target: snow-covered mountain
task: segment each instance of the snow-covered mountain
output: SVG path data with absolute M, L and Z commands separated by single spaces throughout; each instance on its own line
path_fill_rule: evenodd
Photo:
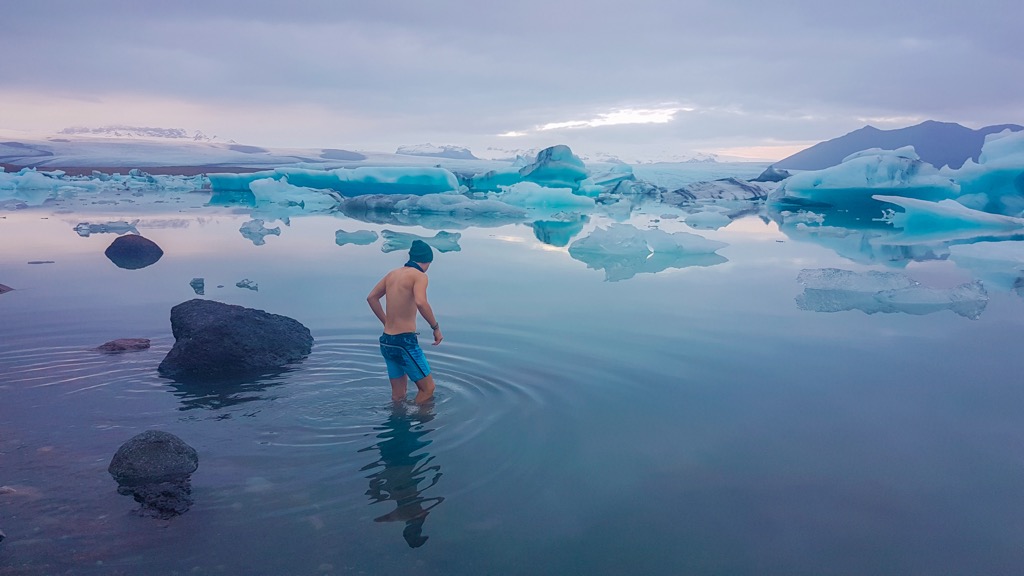
M 188 140 L 200 142 L 209 142 L 220 141 L 216 136 L 208 136 L 199 130 L 191 132 L 182 128 L 141 127 L 122 125 L 110 125 L 99 127 L 68 127 L 59 131 L 58 135 L 122 138 L 132 139 L 149 138 Z

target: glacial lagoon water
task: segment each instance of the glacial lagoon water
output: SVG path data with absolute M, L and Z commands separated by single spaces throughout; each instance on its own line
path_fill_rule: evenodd
M 100 201 L 82 200 L 0 213 L 0 282 L 16 289 L 0 295 L 0 526 L 0 574 L 1010 574 L 1024 569 L 1024 387 L 1024 357 L 1017 350 L 1024 324 L 1024 297 L 987 282 L 985 300 L 956 309 L 936 297 L 979 276 L 950 258 L 871 261 L 780 227 L 757 207 L 717 229 L 690 228 L 679 208 L 640 203 L 627 212 L 589 214 L 576 231 L 482 222 L 444 229 L 460 235 L 457 251 L 435 252 L 428 293 L 446 336 L 440 347 L 425 346 L 439 388 L 432 408 L 393 407 L 376 340 L 381 328 L 363 300 L 377 278 L 404 261 L 404 251 L 382 252 L 383 242 L 337 245 L 336 231 L 386 230 L 433 237 L 435 228 L 362 222 L 337 214 L 296 215 L 258 246 L 238 230 L 253 218 L 243 207 L 207 206 L 208 192 Z M 312 329 L 313 354 L 289 371 L 222 390 L 196 388 L 161 378 L 155 369 L 171 346 L 169 308 L 198 296 L 293 317 Z M 129 437 L 151 428 L 175 433 L 199 451 L 190 511 L 169 521 L 140 516 L 106 471 L 112 455 Z M 586 262 L 572 257 L 569 243 L 613 224 L 697 235 L 727 244 L 712 258 Z M 895 298 L 873 309 L 842 291 L 813 293 L 797 280 L 803 270 L 899 271 L 933 290 L 909 302 Z M 136 220 L 135 228 L 166 252 L 156 264 L 136 270 L 120 269 L 103 255 L 115 233 L 77 234 L 76 224 Z M 111 355 L 92 350 L 109 339 L 151 338 L 150 350 Z M 204 278 L 205 295 L 197 296 L 189 281 Z M 235 286 L 247 278 L 258 290 Z

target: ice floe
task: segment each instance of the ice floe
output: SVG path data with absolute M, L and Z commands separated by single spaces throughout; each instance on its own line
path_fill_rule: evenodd
M 253 242 L 253 245 L 260 246 L 265 244 L 265 236 L 270 235 L 280 236 L 281 232 L 280 227 L 269 228 L 265 227 L 265 222 L 261 219 L 253 219 L 242 224 L 239 230 L 242 236 Z
M 605 228 L 598 227 L 589 235 L 572 243 L 569 248 L 570 255 L 575 259 L 587 264 L 589 268 L 605 271 L 605 280 L 617 281 L 631 278 L 639 273 L 656 273 L 671 268 L 684 268 L 692 266 L 711 266 L 726 262 L 726 258 L 714 253 L 719 249 L 726 247 L 726 243 L 708 239 L 698 235 L 684 232 L 671 233 L 656 229 L 642 230 L 627 224 L 614 223 Z
M 385 229 L 380 234 L 384 241 L 381 251 L 386 253 L 401 250 L 408 250 L 411 246 L 413 241 L 418 239 L 423 241 L 440 252 L 456 252 L 462 250 L 458 243 L 461 233 L 440 231 L 432 237 L 425 237 L 410 233 L 397 232 Z
M 335 241 L 338 246 L 343 246 L 348 244 L 361 245 L 368 245 L 378 240 L 379 236 L 376 232 L 369 230 L 361 230 L 350 232 L 340 229 L 335 232 Z
M 803 269 L 796 280 L 804 286 L 804 292 L 796 297 L 797 306 L 803 310 L 822 312 L 834 312 L 858 310 L 868 314 L 881 313 L 902 313 L 921 315 L 948 310 L 966 318 L 978 319 L 986 307 L 989 299 L 984 286 L 978 281 L 967 283 L 948 289 L 941 289 L 924 286 L 903 273 L 874 271 L 857 272 L 835 268 Z

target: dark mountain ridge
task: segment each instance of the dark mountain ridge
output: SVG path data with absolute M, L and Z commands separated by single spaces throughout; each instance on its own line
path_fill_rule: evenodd
M 855 152 L 873 148 L 892 150 L 912 144 L 920 159 L 937 167 L 959 168 L 969 159 L 977 161 L 986 136 L 1007 129 L 1014 131 L 1024 130 L 1023 126 L 1012 124 L 994 125 L 975 130 L 957 124 L 929 120 L 917 125 L 893 130 L 881 130 L 869 125 L 840 137 L 822 142 L 777 162 L 774 166 L 781 169 L 818 170 L 837 165 L 847 156 Z

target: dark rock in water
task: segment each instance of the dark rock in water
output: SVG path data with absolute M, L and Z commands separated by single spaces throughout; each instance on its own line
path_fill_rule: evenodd
M 14 290 L 14 289 L 8 286 L 1 284 L 0 285 L 0 294 L 1 294 Z
M 263 374 L 281 369 L 308 356 L 311 351 L 313 340 L 309 329 L 294 319 L 236 305 L 231 305 L 209 300 L 195 299 L 174 306 L 171 311 L 171 326 L 176 342 L 158 368 L 161 375 L 185 382 L 213 382 Z
M 150 340 L 142 338 L 125 338 L 123 339 L 118 339 L 107 342 L 97 348 L 97 350 L 108 352 L 119 352 L 145 350 L 150 348 Z
M 766 169 L 756 178 L 750 181 L 753 182 L 779 182 L 791 176 L 790 171 L 777 169 L 772 165 Z
M 119 484 L 130 486 L 163 482 L 190 475 L 198 468 L 198 457 L 196 451 L 177 436 L 163 431 L 149 430 L 136 435 L 124 443 L 116 452 L 108 468 L 109 472 Z
M 124 269 L 140 269 L 156 263 L 163 255 L 162 249 L 155 243 L 139 235 L 133 235 L 118 236 L 105 251 L 105 255 L 117 266 Z
M 195 449 L 176 436 L 167 432 L 151 430 L 136 435 L 123 444 L 115 454 L 107 470 L 118 483 L 118 494 L 130 495 L 141 504 L 140 515 L 168 518 L 184 513 L 192 503 L 191 494 L 190 475 L 198 468 L 198 456 Z
M 1 542 L 6 538 L 6 534 L 1 530 L 0 531 L 0 542 Z

